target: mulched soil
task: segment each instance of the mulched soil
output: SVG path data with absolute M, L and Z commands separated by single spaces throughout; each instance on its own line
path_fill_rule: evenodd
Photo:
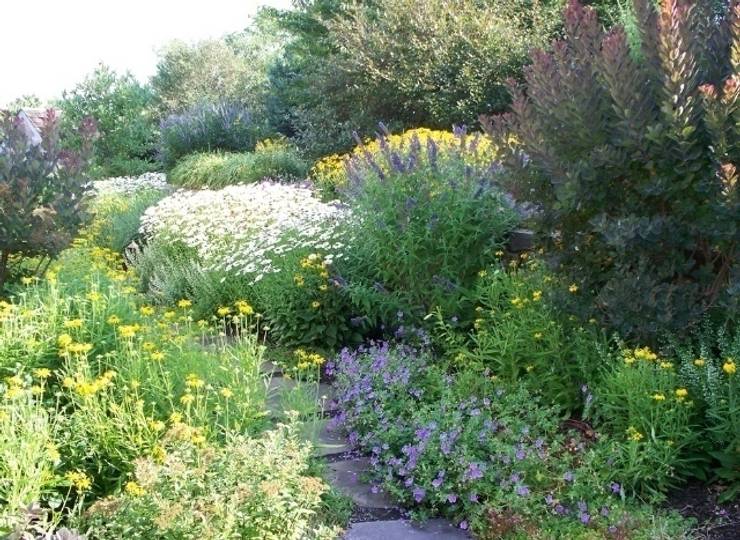
M 699 524 L 697 529 L 698 537 L 703 540 L 740 540 L 740 500 L 733 503 L 721 504 L 717 502 L 719 493 L 716 486 L 707 486 L 700 483 L 691 483 L 669 494 L 666 506 L 676 510 L 685 516 L 695 518 Z

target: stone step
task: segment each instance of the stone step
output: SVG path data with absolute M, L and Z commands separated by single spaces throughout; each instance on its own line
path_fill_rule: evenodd
M 343 494 L 352 499 L 356 505 L 369 508 L 378 508 L 385 509 L 394 507 L 394 503 L 386 492 L 380 488 L 374 488 L 363 482 L 362 477 L 365 472 L 370 470 L 369 461 L 366 457 L 333 462 L 327 465 L 327 479 L 330 484 Z
M 421 524 L 416 524 L 406 520 L 379 521 L 352 523 L 342 540 L 462 540 L 471 538 L 469 534 L 444 519 L 434 519 Z
M 336 430 L 330 429 L 330 420 L 322 418 L 304 424 L 303 434 L 306 439 L 311 441 L 314 445 L 314 455 L 320 457 L 336 455 L 345 453 L 350 450 L 347 439 L 340 433 Z

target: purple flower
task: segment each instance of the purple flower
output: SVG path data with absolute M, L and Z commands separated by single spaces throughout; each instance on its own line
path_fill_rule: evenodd
M 526 457 L 526 451 L 521 447 L 519 447 L 516 452 L 515 456 L 518 461 L 523 461 Z
M 445 471 L 439 470 L 437 476 L 432 482 L 433 487 L 438 488 L 439 488 L 442 483 L 443 483 L 445 475 Z
M 600 512 L 600 514 L 604 517 L 608 517 L 610 512 L 609 508 L 607 506 L 603 506 Z
M 621 490 L 621 488 L 620 484 L 616 482 L 612 482 L 610 485 L 610 488 L 613 494 L 619 494 Z
M 569 511 L 563 505 L 559 504 L 558 503 L 555 507 L 555 512 L 560 515 L 563 515 L 567 513 Z
M 460 522 L 459 527 L 460 529 L 467 530 L 469 526 L 468 522 L 465 520 L 464 520 Z
M 541 449 L 544 443 L 544 440 L 541 438 L 537 438 L 534 442 L 534 447 L 537 449 Z
M 424 498 L 426 494 L 425 490 L 422 488 L 417 486 L 413 491 L 414 500 L 418 503 L 420 503 Z
M 517 495 L 524 497 L 529 495 L 530 493 L 528 486 L 524 485 L 521 485 L 517 486 L 516 491 Z
M 484 475 L 485 465 L 477 462 L 473 462 L 468 465 L 468 468 L 463 475 L 463 479 L 467 481 L 481 479 Z
M 583 501 L 579 501 L 577 504 L 577 506 L 580 512 L 583 513 L 587 512 L 588 508 L 588 505 Z
M 574 475 L 572 471 L 566 471 L 563 477 L 566 482 L 573 482 L 574 478 Z
M 521 478 L 519 474 L 517 473 L 512 473 L 509 479 L 511 483 L 516 483 L 520 482 Z
M 469 501 L 474 503 L 478 502 L 478 494 L 474 492 L 469 495 Z
M 554 499 L 551 494 L 547 494 L 544 499 L 547 505 L 552 505 Z
M 373 485 L 371 488 L 371 492 L 374 494 L 377 494 L 379 491 L 379 487 L 377 485 Z
M 457 502 L 458 498 L 459 497 L 455 494 L 448 494 L 446 498 L 448 502 L 449 503 L 453 504 Z
M 584 512 L 580 514 L 579 518 L 582 523 L 586 525 L 590 522 L 591 517 L 588 513 Z

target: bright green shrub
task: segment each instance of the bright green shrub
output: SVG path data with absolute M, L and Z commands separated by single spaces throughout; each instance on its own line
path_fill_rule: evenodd
M 511 175 L 511 188 L 519 199 L 536 203 L 541 210 L 536 222 L 554 267 L 580 286 L 594 314 L 626 336 L 654 339 L 662 329 L 684 331 L 709 311 L 718 316 L 738 313 L 738 216 L 740 212 L 740 191 L 737 186 L 737 168 L 740 164 L 737 115 L 740 92 L 737 75 L 740 64 L 740 5 L 722 18 L 712 17 L 711 3 L 665 0 L 659 13 L 651 0 L 636 0 L 634 6 L 642 48 L 634 50 L 619 26 L 605 35 L 593 11 L 572 0 L 565 14 L 565 39 L 557 42 L 552 53 L 536 52 L 523 87 L 513 87 L 512 113 L 488 120 L 487 130 L 509 149 L 506 165 Z
M 39 256 L 43 258 L 56 256 L 61 250 L 68 246 L 83 220 L 83 197 L 86 181 L 85 170 L 96 131 L 95 123 L 88 118 L 82 123 L 79 132 L 81 151 L 77 153 L 63 150 L 59 145 L 59 123 L 54 111 L 50 110 L 47 114 L 42 132 L 42 143 L 35 145 L 28 139 L 22 124 L 16 115 L 0 113 L 0 218 L 0 294 L 2 294 L 11 255 L 18 257 Z
M 159 158 L 166 167 L 173 167 L 180 158 L 193 152 L 207 152 L 219 150 L 230 151 L 244 151 L 253 149 L 259 137 L 261 129 L 255 122 L 251 113 L 246 107 L 237 103 L 220 102 L 210 103 L 202 102 L 180 113 L 170 115 L 160 124 Z
M 517 223 L 518 217 L 496 185 L 496 171 L 493 165 L 474 167 L 467 165 L 464 155 L 475 151 L 476 138 L 467 139 L 460 133 L 460 144 L 453 147 L 440 147 L 430 138 L 423 150 L 419 138 L 414 138 L 406 150 L 391 149 L 381 141 L 381 154 L 354 158 L 349 164 L 349 180 L 344 196 L 351 202 L 352 214 L 347 233 L 347 255 L 336 263 L 338 272 L 347 283 L 343 288 L 361 312 L 375 320 L 396 321 L 396 312 L 402 310 L 411 317 L 404 324 L 418 321 L 439 305 L 446 316 L 456 315 L 465 290 L 473 284 L 479 271 L 496 259 L 495 254 L 505 243 L 507 234 Z
M 113 176 L 138 175 L 158 168 L 155 158 L 157 133 L 157 122 L 153 104 L 154 96 L 150 88 L 141 85 L 131 74 L 120 75 L 103 64 L 70 92 L 65 92 L 58 104 L 62 112 L 62 123 L 65 143 L 77 148 L 80 142 L 74 131 L 85 118 L 92 117 L 97 123 L 100 137 L 95 141 L 91 173 L 97 178 Z
M 321 254 L 294 252 L 283 257 L 277 262 L 278 272 L 268 274 L 256 284 L 254 294 L 274 337 L 280 343 L 290 347 L 309 346 L 333 350 L 344 344 L 361 341 L 361 325 L 352 323 L 352 308 L 347 299 L 340 291 L 340 284 L 333 275 L 334 271 Z
M 172 450 L 164 464 L 150 459 L 139 461 L 133 479 L 126 484 L 122 493 L 111 500 L 92 506 L 86 523 L 94 528 L 98 539 L 117 539 L 123 536 L 136 537 L 201 538 L 205 537 L 258 539 L 269 538 L 332 540 L 338 536 L 340 529 L 330 525 L 322 502 L 330 488 L 319 478 L 312 475 L 309 466 L 311 451 L 310 445 L 300 442 L 295 427 L 283 426 L 257 439 L 236 436 L 229 438 L 223 447 L 202 447 L 184 443 Z
M 437 330 L 448 354 L 454 358 L 455 364 L 466 370 L 488 371 L 504 382 L 524 385 L 533 395 L 540 395 L 546 403 L 572 411 L 582 408 L 585 397 L 580 388 L 595 379 L 608 353 L 608 348 L 591 324 L 586 328 L 566 323 L 557 309 L 552 306 L 550 291 L 558 285 L 543 272 L 538 261 L 531 261 L 519 269 L 492 267 L 480 273 L 480 277 L 472 291 L 467 313 L 461 313 L 454 317 L 439 317 Z
M 285 142 L 268 140 L 258 143 L 253 152 L 240 154 L 232 153 L 198 153 L 189 155 L 179 160 L 169 175 L 170 183 L 189 188 L 208 188 L 217 189 L 232 184 L 253 182 L 268 178 L 277 179 L 300 179 L 306 176 L 308 167 L 295 149 Z

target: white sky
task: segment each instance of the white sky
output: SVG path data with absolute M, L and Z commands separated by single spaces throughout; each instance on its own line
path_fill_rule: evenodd
M 120 72 L 130 71 L 143 81 L 153 74 L 156 63 L 155 51 L 172 39 L 195 41 L 243 29 L 248 25 L 250 17 L 263 5 L 288 8 L 291 0 L 0 0 L 0 106 L 23 94 L 36 94 L 43 100 L 61 96 L 63 90 L 70 89 L 102 61 Z

